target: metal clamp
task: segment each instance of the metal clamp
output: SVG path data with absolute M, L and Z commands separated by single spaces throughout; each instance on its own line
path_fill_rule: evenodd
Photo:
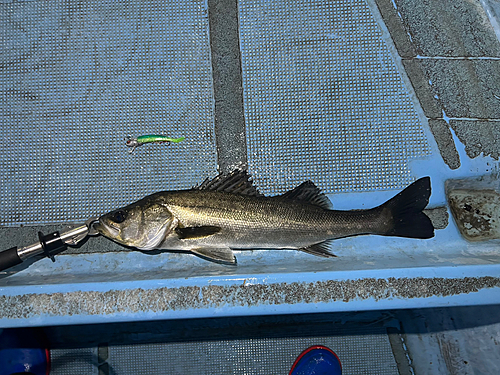
M 71 246 L 76 246 L 88 236 L 95 236 L 99 234 L 94 227 L 94 223 L 98 222 L 98 218 L 94 217 L 86 221 L 84 225 L 80 225 L 60 234 L 57 231 L 45 236 L 39 231 L 39 243 L 24 247 L 17 250 L 17 253 L 20 259 L 25 260 L 30 257 L 44 253 L 54 261 L 52 253 L 65 248 L 66 245 Z
M 87 220 L 84 225 L 79 226 L 72 229 L 60 235 L 62 241 L 66 244 L 70 246 L 75 246 L 82 241 L 88 236 L 95 236 L 99 234 L 93 226 L 99 220 L 96 216 Z
M 95 236 L 99 234 L 93 225 L 98 222 L 98 218 L 91 218 L 81 225 L 60 234 L 56 231 L 44 236 L 42 232 L 38 232 L 39 242 L 31 245 L 20 248 L 16 246 L 4 251 L 0 252 L 0 271 L 13 267 L 21 263 L 25 260 L 29 258 L 43 253 L 53 261 L 55 261 L 54 254 L 64 250 L 69 246 L 76 246 L 88 236 Z

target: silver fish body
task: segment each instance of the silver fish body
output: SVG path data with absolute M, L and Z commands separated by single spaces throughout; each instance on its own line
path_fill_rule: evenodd
M 102 234 L 121 244 L 144 250 L 163 249 L 188 251 L 219 262 L 236 263 L 232 250 L 257 249 L 295 249 L 326 257 L 333 256 L 328 249 L 328 241 L 339 238 L 363 234 L 389 235 L 429 239 L 434 233 L 429 219 L 421 212 L 427 204 L 430 193 L 429 178 L 421 179 L 381 206 L 369 210 L 343 211 L 331 210 L 331 203 L 312 182 L 306 182 L 281 196 L 269 197 L 261 196 L 251 184 L 249 176 L 245 172 L 237 171 L 227 176 L 219 176 L 212 180 L 205 181 L 200 187 L 191 190 L 159 192 L 130 205 L 102 216 L 96 229 Z

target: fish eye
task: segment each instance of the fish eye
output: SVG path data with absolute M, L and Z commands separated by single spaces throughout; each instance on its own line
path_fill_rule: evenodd
M 127 215 L 126 212 L 122 211 L 116 211 L 112 216 L 113 221 L 117 223 L 121 223 L 125 221 Z

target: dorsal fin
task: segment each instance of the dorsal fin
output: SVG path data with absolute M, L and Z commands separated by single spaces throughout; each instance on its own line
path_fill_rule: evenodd
M 333 207 L 331 202 L 320 190 L 313 182 L 309 181 L 305 181 L 305 182 L 280 196 L 280 197 L 293 200 L 297 200 L 307 202 L 325 209 L 332 209 Z
M 228 174 L 221 174 L 212 179 L 207 178 L 201 185 L 195 188 L 198 190 L 206 190 L 223 192 L 251 196 L 263 196 L 257 190 L 253 184 L 251 177 L 246 170 L 238 170 L 238 169 Z

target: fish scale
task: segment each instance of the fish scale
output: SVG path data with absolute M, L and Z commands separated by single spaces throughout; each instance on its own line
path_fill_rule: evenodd
M 274 197 L 262 197 L 251 184 L 250 176 L 244 171 L 239 170 L 227 175 L 221 175 L 206 181 L 198 188 L 181 191 L 167 191 L 154 194 L 132 204 L 102 216 L 96 228 L 101 234 L 123 245 L 145 250 L 160 249 L 188 251 L 218 262 L 233 263 L 237 262 L 232 250 L 251 249 L 295 249 L 325 257 L 334 256 L 327 247 L 330 241 L 342 237 L 365 234 L 389 235 L 423 239 L 432 237 L 435 231 L 429 219 L 422 211 L 428 203 L 430 192 L 430 178 L 423 178 L 415 182 L 393 198 L 378 207 L 366 210 L 340 211 L 330 209 L 330 202 L 312 182 L 308 181 L 282 195 Z

